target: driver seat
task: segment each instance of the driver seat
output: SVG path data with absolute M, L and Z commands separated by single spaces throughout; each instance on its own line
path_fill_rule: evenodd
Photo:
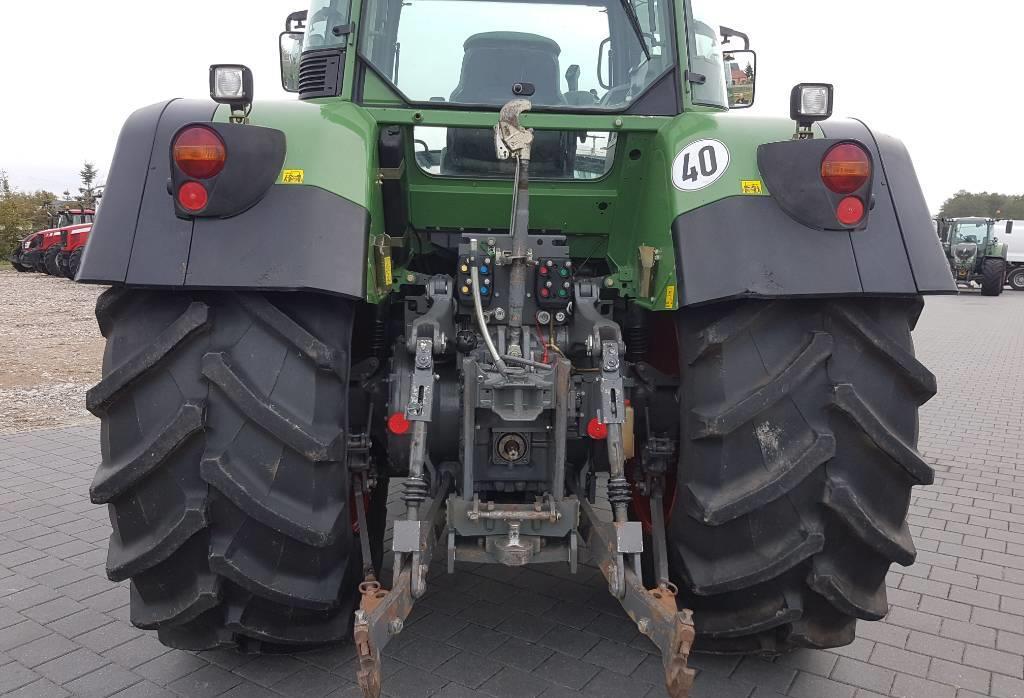
M 515 98 L 511 88 L 517 83 L 531 83 L 536 90 L 529 98 L 537 106 L 564 104 L 560 90 L 559 47 L 556 42 L 540 35 L 516 32 L 486 32 L 470 36 L 464 43 L 464 55 L 459 84 L 451 94 L 450 102 L 457 104 L 480 104 L 500 106 Z M 511 175 L 514 171 L 514 161 L 498 161 L 495 153 L 494 132 L 488 129 L 449 128 L 447 132 L 447 146 L 441 165 L 442 174 L 461 176 L 478 175 Z M 570 133 L 537 130 L 532 147 L 531 174 L 541 177 L 572 177 L 576 143 Z

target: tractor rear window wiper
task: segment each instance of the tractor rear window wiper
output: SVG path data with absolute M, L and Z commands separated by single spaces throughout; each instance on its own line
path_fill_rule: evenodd
M 638 40 L 647 60 L 651 60 L 651 54 L 646 42 L 640 21 L 631 0 L 620 0 L 620 3 Z

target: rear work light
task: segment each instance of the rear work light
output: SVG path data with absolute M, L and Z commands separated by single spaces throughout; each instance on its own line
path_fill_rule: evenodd
M 187 176 L 196 179 L 209 179 L 222 172 L 226 159 L 226 148 L 220 136 L 212 129 L 200 126 L 193 126 L 185 129 L 178 134 L 174 141 L 172 148 L 173 159 L 178 168 Z
M 824 156 L 821 166 L 821 177 L 826 186 L 832 191 L 838 194 L 851 194 L 859 190 L 869 181 L 871 174 L 871 163 L 867 153 L 861 146 L 851 143 L 841 143 L 831 148 Z

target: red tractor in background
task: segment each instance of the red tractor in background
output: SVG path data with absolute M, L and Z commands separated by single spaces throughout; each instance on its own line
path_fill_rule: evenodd
M 19 272 L 23 272 L 36 271 L 38 266 L 42 260 L 42 252 L 43 234 L 45 230 L 32 234 L 21 240 L 18 250 L 9 256 L 9 260 L 14 268 Z
M 72 233 L 88 232 L 91 228 L 95 213 L 94 209 L 72 208 L 64 208 L 52 217 L 50 228 L 33 233 L 22 240 L 20 248 L 9 258 L 16 271 L 38 271 L 52 275 L 62 275 L 63 271 L 58 265 L 58 257 L 71 238 Z
M 56 264 L 61 274 L 69 279 L 74 279 L 80 266 L 84 251 L 92 226 L 88 225 L 69 229 L 67 233 L 67 239 L 63 247 L 57 255 Z
M 79 269 L 92 226 L 91 221 L 89 224 L 69 229 L 63 247 L 56 257 L 56 263 L 60 273 L 69 279 L 74 280 Z M 94 219 L 99 210 L 105 186 L 101 185 L 94 190 L 95 203 L 91 218 Z

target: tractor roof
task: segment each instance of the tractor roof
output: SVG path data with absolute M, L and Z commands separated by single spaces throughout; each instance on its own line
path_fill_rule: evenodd
M 524 47 L 528 46 L 533 49 L 550 52 L 556 56 L 560 54 L 561 49 L 555 41 L 540 35 L 528 33 L 508 31 L 495 31 L 475 34 L 466 39 L 463 46 L 467 51 L 476 48 L 493 47 L 491 46 L 503 47 L 511 43 Z

